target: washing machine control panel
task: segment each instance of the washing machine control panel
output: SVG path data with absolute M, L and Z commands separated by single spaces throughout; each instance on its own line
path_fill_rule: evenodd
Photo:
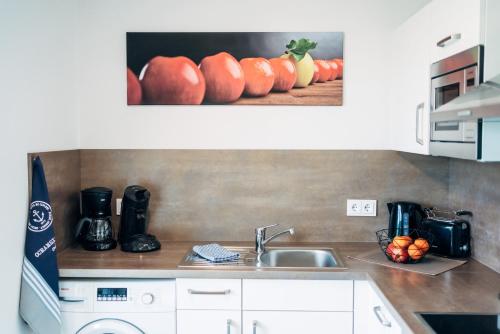
M 127 301 L 128 297 L 127 292 L 127 288 L 102 288 L 98 287 L 97 290 L 97 301 Z

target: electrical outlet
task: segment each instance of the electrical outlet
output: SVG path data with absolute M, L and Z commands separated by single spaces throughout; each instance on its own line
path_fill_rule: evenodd
M 362 201 L 360 200 L 356 200 L 348 199 L 347 202 L 347 216 L 360 216 L 362 212 Z
M 116 215 L 119 216 L 121 215 L 121 210 L 122 198 L 117 198 L 116 201 Z
M 377 212 L 377 201 L 375 200 L 347 199 L 347 216 L 376 216 Z
M 377 201 L 375 200 L 363 200 L 362 203 L 362 212 L 364 216 L 376 216 L 377 212 Z

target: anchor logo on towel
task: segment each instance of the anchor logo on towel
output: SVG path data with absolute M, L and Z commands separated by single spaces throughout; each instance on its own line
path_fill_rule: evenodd
M 36 210 L 33 210 L 33 216 L 36 216 L 36 218 L 33 218 L 33 221 L 37 223 L 39 223 L 43 221 L 45 216 L 46 215 L 42 212 L 41 211 L 41 215 L 40 217 L 40 212 Z
M 49 228 L 53 221 L 52 212 L 51 206 L 47 203 L 42 201 L 33 201 L 30 206 L 30 218 L 28 222 L 28 230 L 35 232 L 41 232 Z

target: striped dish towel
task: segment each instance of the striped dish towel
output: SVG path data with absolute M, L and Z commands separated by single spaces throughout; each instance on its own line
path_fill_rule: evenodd
M 215 244 L 197 245 L 193 247 L 193 252 L 199 256 L 211 262 L 226 262 L 233 261 L 239 259 L 240 255 L 239 253 L 230 251 L 218 244 L 213 243 Z

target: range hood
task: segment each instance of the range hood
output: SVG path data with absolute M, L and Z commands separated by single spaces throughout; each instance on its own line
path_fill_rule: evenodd
M 431 118 L 433 122 L 436 122 L 460 119 L 465 120 L 493 118 L 500 117 L 500 75 L 497 75 L 490 80 L 483 83 L 477 87 L 445 104 L 432 113 Z

